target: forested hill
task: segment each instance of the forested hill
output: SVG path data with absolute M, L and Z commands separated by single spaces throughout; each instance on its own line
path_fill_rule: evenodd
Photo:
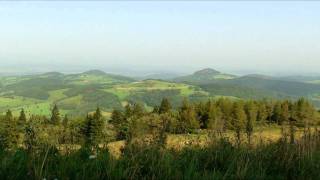
M 310 78 L 304 78 L 308 81 L 299 80 L 295 81 L 291 79 L 271 77 L 260 75 L 249 75 L 239 77 L 231 74 L 223 73 L 213 69 L 208 68 L 196 72 L 190 75 L 178 77 L 170 80 L 163 80 L 169 77 L 161 78 L 160 74 L 155 77 L 162 80 L 149 79 L 145 80 L 137 80 L 133 78 L 114 74 L 109 74 L 99 70 L 93 70 L 75 74 L 65 74 L 58 72 L 50 72 L 36 75 L 14 76 L 0 76 L 0 112 L 4 112 L 8 109 L 12 109 L 14 113 L 18 113 L 23 107 L 28 114 L 40 114 L 47 115 L 54 104 L 58 105 L 62 113 L 73 114 L 84 114 L 94 110 L 98 105 L 108 115 L 113 108 L 121 108 L 130 102 L 139 102 L 150 110 L 165 97 L 169 98 L 174 107 L 178 106 L 183 98 L 187 97 L 192 101 L 201 101 L 209 98 L 228 97 L 232 99 L 239 99 L 285 98 L 295 99 L 302 96 L 309 98 L 315 105 L 320 106 L 320 86 L 314 77 L 310 83 Z

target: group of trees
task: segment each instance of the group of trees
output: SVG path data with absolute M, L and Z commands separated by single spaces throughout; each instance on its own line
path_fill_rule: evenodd
M 106 122 L 102 115 L 100 108 L 97 108 L 95 112 L 89 113 L 84 119 L 80 118 L 74 118 L 70 120 L 67 115 L 62 118 L 57 105 L 52 108 L 50 119 L 44 116 L 31 115 L 28 119 L 23 108 L 21 111 L 19 117 L 14 117 L 10 109 L 8 110 L 4 116 L 0 116 L 0 149 L 6 149 L 10 150 L 19 147 L 24 147 L 29 150 L 31 150 L 40 144 L 49 144 L 55 146 L 58 144 L 81 144 L 85 147 L 97 147 L 102 136 L 104 127 Z
M 115 126 L 118 131 L 118 139 L 125 139 L 130 133 L 130 122 L 139 122 L 139 119 L 142 119 L 148 116 L 152 116 L 153 119 L 159 119 L 155 121 L 165 126 L 166 131 L 172 133 L 190 133 L 200 129 L 214 130 L 217 132 L 222 133 L 228 130 L 235 131 L 236 139 L 240 142 L 242 133 L 246 134 L 250 143 L 253 132 L 256 125 L 274 124 L 285 127 L 293 126 L 308 127 L 317 123 L 317 112 L 313 105 L 306 100 L 302 98 L 296 101 L 282 100 L 269 101 L 267 100 L 256 101 L 252 100 L 245 101 L 239 100 L 231 100 L 226 98 L 222 98 L 217 100 L 208 100 L 207 102 L 191 103 L 186 99 L 183 100 L 181 106 L 177 109 L 173 109 L 168 99 L 164 98 L 159 106 L 156 106 L 152 112 L 146 112 L 142 106 L 138 104 L 130 105 L 132 104 L 127 105 L 123 111 L 119 110 L 114 110 L 110 122 Z M 148 126 L 157 126 L 155 123 Z
M 22 146 L 28 149 L 32 149 L 36 143 L 69 144 L 80 144 L 84 147 L 98 147 L 101 142 L 108 136 L 108 131 L 115 131 L 117 135 L 113 135 L 115 139 L 131 141 L 137 137 L 141 137 L 147 135 L 152 135 L 157 142 L 163 142 L 165 138 L 165 133 L 192 133 L 201 129 L 213 131 L 219 133 L 223 133 L 227 131 L 233 131 L 238 142 L 240 144 L 242 134 L 246 134 L 249 144 L 256 125 L 275 124 L 284 127 L 289 127 L 292 129 L 297 126 L 309 128 L 312 125 L 317 124 L 317 112 L 313 105 L 303 98 L 296 101 L 280 100 L 273 101 L 263 100 L 258 101 L 250 100 L 246 101 L 240 100 L 232 100 L 225 98 L 203 102 L 191 103 L 188 99 L 184 99 L 179 108 L 173 108 L 168 98 L 164 98 L 159 106 L 155 106 L 151 112 L 146 110 L 144 106 L 138 103 L 127 104 L 123 109 L 114 109 L 109 121 L 103 117 L 101 110 L 98 107 L 95 112 L 87 114 L 86 118 L 75 118 L 69 119 L 67 115 L 62 118 L 58 108 L 56 105 L 52 108 L 51 118 L 34 115 L 27 117 L 23 109 L 21 111 L 19 117 L 14 117 L 9 109 L 4 116 L 0 116 L 0 148 L 5 149 L 12 149 L 18 146 Z

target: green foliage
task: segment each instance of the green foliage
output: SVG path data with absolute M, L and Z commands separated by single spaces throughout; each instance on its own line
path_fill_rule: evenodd
M 84 143 L 85 147 L 92 147 L 90 146 L 96 147 L 98 146 L 100 141 L 101 141 L 102 134 L 105 123 L 100 110 L 98 107 L 93 115 L 88 114 L 80 130 L 80 132 L 84 140 Z
M 247 116 L 246 121 L 245 129 L 248 139 L 248 143 L 251 144 L 251 137 L 253 133 L 254 123 L 256 122 L 257 118 L 257 111 L 256 104 L 252 101 L 250 101 L 246 103 L 244 109 L 245 107 L 246 118 Z
M 182 98 L 180 95 L 180 91 L 178 90 L 151 90 L 149 91 L 140 91 L 133 94 L 128 97 L 127 100 L 130 102 L 141 102 L 145 103 L 149 106 L 151 106 L 153 107 L 157 105 L 161 102 L 163 98 L 168 98 L 173 106 L 176 107 L 178 106 L 182 99 Z
M 22 126 L 26 123 L 27 119 L 23 108 L 20 113 L 20 115 L 18 119 L 18 125 Z
M 163 98 L 161 102 L 161 104 L 159 108 L 159 112 L 160 114 L 164 113 L 168 113 L 171 109 L 172 107 L 169 100 L 167 98 Z
M 236 138 L 239 145 L 241 142 L 241 132 L 244 130 L 246 122 L 247 116 L 244 110 L 243 103 L 244 102 L 235 102 L 233 107 L 232 116 L 232 123 L 231 121 L 232 128 L 235 132 L 236 134 Z
M 51 113 L 50 123 L 54 124 L 56 125 L 60 123 L 61 119 L 59 110 L 57 105 L 54 105 L 54 106 Z
M 189 104 L 188 100 L 186 99 L 184 99 L 180 108 L 179 113 L 179 120 L 180 132 L 191 132 L 195 129 L 199 129 L 200 128 L 200 124 L 196 116 L 196 112 L 193 105 Z
M 5 116 L 0 118 L 0 149 L 4 150 L 8 149 L 6 150 L 14 149 L 18 144 L 19 135 L 18 132 L 16 121 L 13 116 L 11 111 L 9 110 L 8 109 Z

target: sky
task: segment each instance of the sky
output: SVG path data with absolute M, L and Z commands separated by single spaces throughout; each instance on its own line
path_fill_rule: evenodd
M 38 1 L 10 2 L 0 2 L 0 74 L 9 73 L 22 73 L 56 71 L 65 72 L 82 71 L 92 69 L 99 69 L 109 72 L 128 74 L 149 74 L 162 72 L 173 73 L 187 73 L 209 67 L 228 73 L 241 74 L 248 74 L 255 73 L 289 75 L 320 74 L 320 2 L 312 1 L 305 2 L 291 1 L 276 2 L 272 1 L 231 1 L 227 2 L 211 1 L 119 1 L 57 1 L 53 2 L 45 1 Z

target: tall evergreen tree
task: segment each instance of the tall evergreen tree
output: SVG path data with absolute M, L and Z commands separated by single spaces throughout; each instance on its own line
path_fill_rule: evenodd
M 81 128 L 81 131 L 80 131 L 83 137 L 84 141 L 84 145 L 87 147 L 95 147 L 97 148 L 101 140 L 103 132 L 104 124 L 104 122 L 102 114 L 100 108 L 97 108 L 93 115 L 88 114 Z
M 114 125 L 115 127 L 119 127 L 120 125 L 124 120 L 125 119 L 123 114 L 120 110 L 116 109 L 115 109 L 112 111 L 110 123 Z
M 69 123 L 69 119 L 67 114 L 66 113 L 62 121 L 62 125 L 66 128 L 67 127 Z
M 31 123 L 33 122 L 29 121 L 26 125 L 24 133 L 24 144 L 28 152 L 32 152 L 32 151 L 36 145 L 37 141 L 36 143 L 36 137 L 35 130 Z
M 55 104 L 52 110 L 51 115 L 50 122 L 53 124 L 59 124 L 61 120 L 60 113 L 57 105 Z
M 262 122 L 260 123 L 264 123 L 267 119 L 268 117 L 268 113 L 267 108 L 265 103 L 261 102 L 260 102 L 258 106 L 257 117 L 257 121 Z
M 124 110 L 125 108 L 124 112 L 124 116 L 126 119 L 130 118 L 133 114 L 133 108 L 131 104 L 129 103 L 125 106 Z
M 227 129 L 233 128 L 232 127 L 232 118 L 233 104 L 229 99 L 225 98 L 221 98 L 217 101 L 217 105 L 221 108 L 222 113 L 222 117 L 224 124 L 224 130 Z
M 248 140 L 248 143 L 251 144 L 251 139 L 253 132 L 254 125 L 256 121 L 257 117 L 257 113 L 256 104 L 252 101 L 248 101 L 245 106 L 246 117 L 246 132 Z
M 274 122 L 280 124 L 281 124 L 281 112 L 282 114 L 281 103 L 279 102 L 277 102 L 274 107 L 273 109 L 273 113 L 271 118 L 272 122 Z
M 8 110 L 6 113 L 5 117 L 0 121 L 0 148 L 3 149 L 12 149 L 16 147 L 18 143 L 18 140 L 19 136 L 17 127 L 16 122 L 12 114 L 11 110 Z
M 132 112 L 135 117 L 138 118 L 142 117 L 145 113 L 145 111 L 144 106 L 139 103 L 134 103 L 132 108 Z
M 233 107 L 232 116 L 232 125 L 233 129 L 235 132 L 238 145 L 242 144 L 241 143 L 241 133 L 244 129 L 245 125 L 246 118 L 247 119 L 245 111 L 244 112 L 243 102 L 235 102 Z
M 210 101 L 206 102 L 208 103 L 199 102 L 201 103 L 196 104 L 195 110 L 196 108 L 197 119 L 198 119 L 200 124 L 200 128 L 204 129 L 208 128 L 209 118 L 209 111 L 210 109 L 213 105 L 214 104 Z
M 196 117 L 196 113 L 194 107 L 188 103 L 187 99 L 184 99 L 182 103 L 182 105 L 179 112 L 179 120 L 180 128 L 181 132 L 186 132 L 184 131 L 190 132 L 195 129 L 199 129 L 200 127 L 199 121 L 198 121 Z
M 287 101 L 285 101 L 281 103 L 281 109 L 280 120 L 278 124 L 281 125 L 285 123 L 288 123 L 289 121 L 290 116 L 289 107 L 289 102 Z
M 159 112 L 160 114 L 164 113 L 168 113 L 172 108 L 171 104 L 169 100 L 170 99 L 164 98 L 163 97 L 161 104 L 159 108 Z
M 218 131 L 216 132 L 222 133 L 224 130 L 224 123 L 222 117 L 222 113 L 221 109 L 217 104 L 211 103 L 208 110 L 208 128 L 211 129 Z
M 21 126 L 25 124 L 27 120 L 24 110 L 23 108 L 20 112 L 20 115 L 18 119 L 18 124 Z

